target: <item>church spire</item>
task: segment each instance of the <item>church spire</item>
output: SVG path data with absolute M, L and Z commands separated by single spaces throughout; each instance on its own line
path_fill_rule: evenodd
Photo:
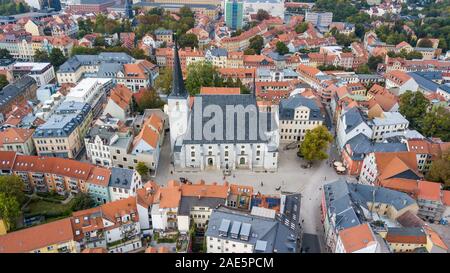
M 170 96 L 181 97 L 187 97 L 188 95 L 184 85 L 183 76 L 181 68 L 181 65 L 179 57 L 177 41 L 176 36 L 174 36 L 174 55 L 173 72 L 173 76 L 172 91 L 170 95 Z

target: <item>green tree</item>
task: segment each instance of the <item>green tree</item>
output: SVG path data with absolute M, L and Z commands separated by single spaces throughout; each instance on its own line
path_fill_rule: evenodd
M 184 6 L 180 8 L 179 13 L 180 17 L 194 17 L 194 13 L 188 6 Z
M 96 204 L 94 200 L 89 196 L 89 194 L 80 192 L 82 193 L 78 193 L 74 198 L 71 205 L 71 210 L 73 211 L 77 211 L 91 208 L 96 206 Z
M 37 62 L 49 62 L 50 60 L 48 53 L 45 51 L 37 49 L 34 54 L 34 60 Z
M 0 219 L 3 219 L 6 225 L 7 230 L 15 227 L 15 223 L 17 218 L 20 214 L 20 205 L 16 198 L 12 196 L 9 196 L 4 193 L 0 192 Z
M 407 60 L 418 59 L 422 59 L 423 56 L 422 53 L 421 53 L 417 51 L 412 51 L 409 53 L 407 53 L 406 58 Z
M 255 54 L 260 54 L 261 51 L 264 45 L 264 38 L 259 35 L 257 35 L 253 37 L 249 40 L 250 46 L 249 44 L 249 48 L 254 49 L 254 51 L 257 53 Z
M 304 33 L 308 28 L 308 24 L 307 22 L 303 22 L 301 23 L 296 26 L 295 25 L 295 29 L 296 33 L 301 34 L 299 33 Z
M 417 130 L 420 130 L 421 119 L 426 112 L 429 107 L 430 103 L 421 92 L 413 92 L 408 90 L 400 96 L 399 107 L 399 111 L 410 123 L 410 127 Z
M 178 41 L 181 48 L 187 47 L 194 48 L 198 48 L 198 39 L 196 35 L 191 33 L 189 34 L 182 34 L 180 37 Z
M 280 55 L 284 55 L 290 52 L 289 51 L 288 47 L 285 45 L 286 44 L 280 41 L 279 40 L 276 44 L 276 52 L 280 54 Z
M 219 87 L 223 85 L 223 80 L 215 67 L 209 62 L 196 62 L 189 65 L 187 69 L 187 76 L 185 84 L 191 95 L 199 94 L 201 87 Z
M 304 140 L 301 144 L 299 149 L 299 153 L 303 155 L 304 159 L 310 162 L 317 160 L 322 160 L 328 158 L 327 150 L 328 146 L 333 140 L 332 136 L 325 126 L 319 126 L 307 132 L 305 136 Z
M 262 21 L 270 18 L 270 14 L 266 11 L 262 9 L 260 9 L 257 11 L 256 18 L 258 21 Z
M 173 74 L 173 70 L 168 67 L 161 69 L 158 76 L 155 81 L 155 87 L 157 91 L 162 91 L 162 93 L 169 95 L 172 89 Z
M 138 111 L 142 113 L 146 109 L 150 109 L 161 108 L 164 104 L 164 103 L 154 89 L 148 88 L 143 91 L 144 92 L 142 96 L 138 102 L 137 100 L 138 110 Z
M 103 36 L 99 35 L 100 36 L 95 37 L 93 45 L 95 46 L 99 46 L 103 47 L 107 45 L 106 44 L 105 40 Z
M 255 55 L 256 53 L 256 51 L 252 48 L 248 48 L 244 50 L 244 54 L 247 55 Z
M 146 165 L 145 163 L 140 161 L 140 162 L 137 163 L 135 168 L 138 173 L 143 177 L 144 177 L 149 173 L 149 169 Z
M 444 152 L 440 158 L 434 160 L 431 165 L 430 169 L 426 176 L 427 180 L 433 181 L 436 182 L 444 183 L 446 188 L 450 188 L 450 150 L 448 150 Z
M 418 42 L 417 47 L 430 48 L 434 45 L 433 44 L 432 41 L 427 38 L 423 38 L 425 39 L 421 39 L 419 43 Z
M 10 53 L 7 49 L 0 49 L 0 59 L 8 59 L 12 58 L 11 54 Z
M 420 123 L 420 132 L 428 137 L 436 137 L 440 138 L 444 141 L 450 141 L 450 113 L 444 107 L 440 106 L 435 108 L 434 108 L 423 116 L 423 112 L 422 114 L 423 118 Z
M 63 53 L 62 52 L 59 48 L 53 48 L 49 56 L 49 59 L 51 63 L 55 68 L 56 69 L 61 65 L 67 60 Z
M 0 90 L 1 90 L 6 86 L 9 84 L 8 79 L 7 81 L 6 75 L 2 74 L 0 74 Z
M 11 197 L 15 197 L 19 203 L 20 205 L 25 200 L 25 196 L 23 192 L 24 184 L 21 178 L 17 176 L 13 175 L 3 175 L 5 176 L 0 176 L 0 193 L 4 193 L 6 196 Z
M 368 67 L 373 71 L 376 71 L 378 64 L 383 63 L 383 57 L 381 56 L 370 56 L 367 63 Z
M 370 70 L 368 65 L 367 64 L 363 64 L 361 65 L 357 68 L 355 72 L 358 74 L 370 74 Z

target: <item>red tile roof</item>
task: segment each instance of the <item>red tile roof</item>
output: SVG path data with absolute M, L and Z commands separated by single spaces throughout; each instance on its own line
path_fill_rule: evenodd
M 48 223 L 6 234 L 7 235 L 0 236 L 0 253 L 23 253 L 32 251 L 55 244 L 68 242 L 74 240 L 74 236 L 70 219 L 66 218 L 64 219 Z

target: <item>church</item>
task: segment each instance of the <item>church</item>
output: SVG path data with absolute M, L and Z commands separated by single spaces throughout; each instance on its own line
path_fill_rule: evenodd
M 254 171 L 268 171 L 273 172 L 277 171 L 278 163 L 279 132 L 278 127 L 278 113 L 260 111 L 254 94 L 201 94 L 190 97 L 184 84 L 177 46 L 175 42 L 172 90 L 168 97 L 168 104 L 166 110 L 169 117 L 170 129 L 170 137 L 173 163 L 176 171 L 191 171 L 216 170 L 221 169 L 225 171 L 230 171 L 236 169 L 248 169 Z

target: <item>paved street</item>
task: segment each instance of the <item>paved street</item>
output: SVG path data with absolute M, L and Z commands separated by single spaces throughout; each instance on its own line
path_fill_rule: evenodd
M 277 193 L 276 188 L 280 185 L 282 191 L 300 192 L 302 195 L 301 215 L 303 220 L 304 232 L 319 235 L 319 241 L 323 240 L 321 238 L 323 230 L 320 218 L 320 205 L 322 186 L 328 181 L 332 181 L 342 176 L 337 175 L 332 167 L 325 161 L 315 163 L 312 168 L 306 169 L 299 167 L 304 161 L 296 156 L 296 149 L 285 151 L 281 149 L 285 145 L 280 145 L 279 166 L 278 172 L 274 173 L 253 172 L 248 170 L 236 170 L 232 172 L 231 176 L 226 177 L 227 182 L 253 186 L 255 190 L 263 193 L 270 194 Z M 220 170 L 197 172 L 178 172 L 170 173 L 173 169 L 170 160 L 169 136 L 166 136 L 164 144 L 162 148 L 160 163 L 155 180 L 158 184 L 165 185 L 168 180 L 183 177 L 195 182 L 202 179 L 207 183 L 218 182 L 223 182 L 223 174 Z M 335 152 L 330 152 L 335 159 L 337 155 Z M 263 186 L 260 185 L 262 180 Z

